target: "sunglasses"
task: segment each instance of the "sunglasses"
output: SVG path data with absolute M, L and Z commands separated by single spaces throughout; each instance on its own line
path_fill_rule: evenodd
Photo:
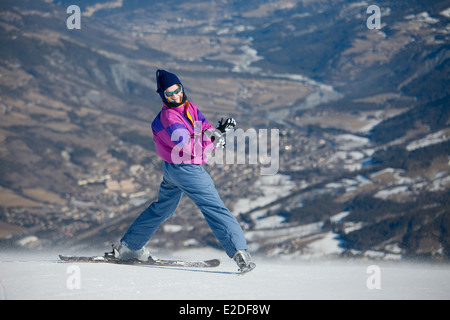
M 176 90 L 171 92 L 165 91 L 165 96 L 167 97 L 171 97 L 175 94 L 179 94 L 182 90 L 183 89 L 181 85 L 176 89 Z

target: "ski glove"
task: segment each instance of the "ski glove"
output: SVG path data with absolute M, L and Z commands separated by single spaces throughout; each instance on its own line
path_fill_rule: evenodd
M 236 120 L 232 118 L 229 118 L 224 121 L 224 120 L 222 117 L 218 122 L 216 129 L 220 131 L 222 134 L 232 129 L 236 126 Z
M 215 148 L 224 148 L 226 143 L 225 140 L 225 139 L 222 134 L 218 129 L 215 129 L 212 131 L 208 129 L 205 129 L 204 132 L 211 140 L 212 141 Z

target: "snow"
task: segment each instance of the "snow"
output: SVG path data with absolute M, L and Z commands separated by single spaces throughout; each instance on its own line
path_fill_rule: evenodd
M 449 130 L 442 130 L 428 135 L 422 139 L 417 140 L 412 142 L 407 145 L 406 149 L 409 151 L 413 151 L 417 149 L 426 147 L 432 145 L 444 142 L 449 140 L 450 136 L 447 135 L 448 131 Z
M 255 241 L 262 240 L 270 238 L 273 243 L 275 237 L 281 238 L 284 240 L 291 238 L 295 238 L 302 237 L 315 233 L 320 232 L 323 226 L 323 222 L 317 222 L 309 224 L 282 228 L 273 229 L 255 230 L 247 231 L 245 235 L 248 241 Z
M 173 233 L 179 232 L 183 230 L 184 228 L 183 226 L 179 225 L 167 224 L 162 225 L 164 232 Z
M 274 215 L 276 216 L 271 216 L 257 220 L 256 221 L 254 230 L 267 229 L 271 229 L 280 227 L 284 222 L 286 219 L 285 217 L 278 215 Z
M 56 253 L 36 253 L 32 255 L 7 252 L 2 252 L 0 259 L 0 299 L 71 299 L 137 299 L 160 300 L 260 300 L 337 299 L 450 299 L 450 266 L 443 264 L 408 264 L 401 262 L 352 261 L 348 260 L 307 262 L 294 259 L 289 260 L 254 257 L 258 267 L 250 273 L 242 276 L 235 274 L 236 268 L 234 262 L 226 257 L 223 252 L 212 249 L 197 249 L 186 251 L 174 252 L 172 256 L 194 260 L 217 257 L 223 262 L 220 267 L 212 269 L 182 269 L 155 267 L 97 264 L 75 264 L 58 262 Z M 375 276 L 378 286 L 371 286 Z
M 353 150 L 355 149 L 364 147 L 370 143 L 370 141 L 368 138 L 355 135 L 351 134 L 340 134 L 342 135 L 337 135 L 335 138 L 336 142 L 339 143 L 341 151 L 342 150 Z
M 450 18 L 450 7 L 440 12 L 440 14 L 444 16 L 445 17 Z
M 306 251 L 312 253 L 312 257 L 320 257 L 324 255 L 336 254 L 340 254 L 345 250 L 341 248 L 340 243 L 339 237 L 335 232 L 329 231 L 331 232 L 326 233 L 322 239 L 315 241 L 308 245 Z
M 291 180 L 290 176 L 279 174 L 268 176 L 262 176 L 256 181 L 251 189 L 261 193 L 261 196 L 254 198 L 242 198 L 237 201 L 234 206 L 233 211 L 234 214 L 237 215 L 241 213 L 245 213 L 253 209 L 264 206 L 282 197 L 288 195 L 292 191 L 296 184 Z M 260 212 L 259 215 L 264 215 L 265 213 Z
M 377 192 L 374 196 L 376 198 L 382 199 L 385 200 L 395 196 L 399 194 L 406 194 L 409 188 L 408 186 L 400 186 L 391 189 L 385 190 L 381 190 Z
M 337 223 L 341 221 L 344 218 L 350 214 L 350 212 L 348 211 L 343 211 L 339 213 L 332 216 L 329 220 L 333 223 Z

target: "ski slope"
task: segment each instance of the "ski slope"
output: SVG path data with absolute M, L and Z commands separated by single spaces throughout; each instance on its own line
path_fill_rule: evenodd
M 0 253 L 0 299 L 133 299 L 166 300 L 275 300 L 322 299 L 450 299 L 450 266 L 443 264 L 408 264 L 400 262 L 382 262 L 326 261 L 310 262 L 299 260 L 278 260 L 253 257 L 258 267 L 247 275 L 236 275 L 237 267 L 223 252 L 209 249 L 176 252 L 166 258 L 173 257 L 194 260 L 213 258 L 220 258 L 223 265 L 212 269 L 182 269 L 155 267 L 100 264 L 75 264 L 58 262 L 57 254 L 62 252 L 29 254 L 11 253 Z M 72 254 L 66 250 L 64 254 Z

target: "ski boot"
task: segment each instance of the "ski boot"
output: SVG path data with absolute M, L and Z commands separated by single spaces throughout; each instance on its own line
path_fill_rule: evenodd
M 150 253 L 147 248 L 144 247 L 138 250 L 132 250 L 122 244 L 120 244 L 119 248 L 116 248 L 113 244 L 113 252 L 116 259 L 124 261 L 130 260 L 134 260 L 145 261 L 152 260 Z M 117 251 L 117 256 L 116 254 Z
M 112 245 L 112 251 L 110 252 L 105 252 L 103 258 L 107 261 L 117 260 L 117 257 L 116 252 L 118 253 L 117 249 L 113 243 Z
M 250 272 L 252 270 L 256 267 L 255 263 L 251 261 L 251 257 L 249 252 L 247 251 L 249 250 L 238 250 L 232 257 L 238 266 L 239 267 L 239 271 L 242 273 Z

